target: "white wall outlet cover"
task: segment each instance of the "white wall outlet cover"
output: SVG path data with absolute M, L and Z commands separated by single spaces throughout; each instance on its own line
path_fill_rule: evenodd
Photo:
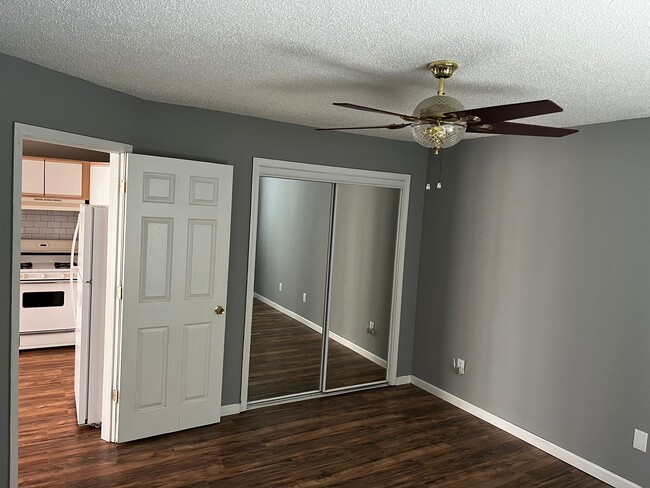
M 466 362 L 462 359 L 458 358 L 454 358 L 453 361 L 454 369 L 454 373 L 458 375 L 464 375 L 465 363 Z
M 647 449 L 648 433 L 635 429 L 634 434 L 633 447 L 645 453 Z
M 281 291 L 282 291 L 283 285 L 281 281 L 279 284 L 278 290 Z
M 302 301 L 305 302 L 307 301 L 307 293 L 303 293 L 302 297 Z

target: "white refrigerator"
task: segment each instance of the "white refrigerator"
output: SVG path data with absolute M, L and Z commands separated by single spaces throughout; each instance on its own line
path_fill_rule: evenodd
M 77 238 L 78 242 L 76 259 L 71 259 L 71 263 L 76 263 L 76 279 L 73 283 L 73 304 L 75 312 L 75 366 L 74 389 L 78 425 L 96 425 L 101 424 L 102 399 L 104 330 L 106 298 L 106 277 L 108 209 L 102 206 L 81 205 L 77 227 L 73 240 L 71 253 L 73 258 Z

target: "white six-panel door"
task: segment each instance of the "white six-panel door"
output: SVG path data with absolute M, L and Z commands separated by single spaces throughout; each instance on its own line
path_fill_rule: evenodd
M 128 154 L 124 257 L 123 298 L 117 409 L 117 441 L 121 442 L 218 422 L 220 418 L 225 322 L 225 314 L 216 314 L 215 309 L 220 306 L 226 308 L 232 185 L 232 166 L 132 154 Z

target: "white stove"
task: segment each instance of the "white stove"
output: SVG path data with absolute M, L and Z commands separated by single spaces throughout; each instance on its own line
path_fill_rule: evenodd
M 21 282 L 30 281 L 69 280 L 71 274 L 75 275 L 74 269 L 75 264 L 74 262 L 72 271 L 70 264 L 70 254 L 27 254 L 23 253 L 21 256 L 21 261 L 20 278 Z
M 74 345 L 74 309 L 72 297 L 72 284 L 76 277 L 75 263 L 70 267 L 72 241 L 44 241 L 22 240 L 21 245 L 20 297 L 20 348 L 25 349 Z

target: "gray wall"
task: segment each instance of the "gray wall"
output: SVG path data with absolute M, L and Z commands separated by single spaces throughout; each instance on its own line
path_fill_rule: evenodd
M 642 486 L 650 486 L 650 457 L 632 447 L 634 428 L 650 432 L 650 200 L 650 118 L 582 127 L 580 133 L 563 139 L 500 137 L 466 141 L 444 153 L 443 190 L 426 194 L 413 374 L 431 383 Z M 452 374 L 452 357 L 466 359 L 466 373 L 463 377 Z
M 330 330 L 386 361 L 388 351 L 395 251 L 400 192 L 396 189 L 339 184 L 336 191 L 335 219 L 332 264 L 331 307 Z M 365 329 L 369 321 L 375 322 L 375 334 L 368 334 Z
M 260 183 L 255 280 L 255 292 L 323 327 L 328 265 L 332 184 L 325 183 L 262 177 Z M 307 292 L 307 302 L 302 301 L 302 294 Z M 279 291 L 279 282 L 283 283 L 283 290 Z
M 252 164 L 253 156 L 319 164 L 412 174 L 412 182 L 406 250 L 405 276 L 398 372 L 401 376 L 410 373 L 412 354 L 426 159 L 426 151 L 415 144 L 350 134 L 316 132 L 311 128 L 218 112 L 144 101 L 4 55 L 0 54 L 0 197 L 0 226 L 10 230 L 12 217 L 13 123 L 18 122 L 132 144 L 139 153 L 226 163 L 232 165 L 234 169 L 228 308 L 224 365 L 223 403 L 230 404 L 239 402 L 245 307 Z M 8 477 L 10 355 L 11 233 L 7 231 L 0 239 L 0 323 L 5 324 L 0 329 L 0 487 Z

